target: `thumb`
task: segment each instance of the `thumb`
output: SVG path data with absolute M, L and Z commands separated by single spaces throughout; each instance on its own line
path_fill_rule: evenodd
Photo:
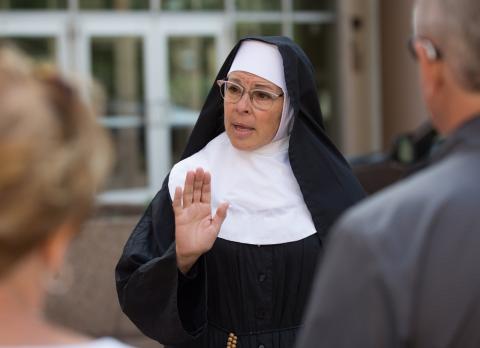
M 177 212 L 182 208 L 182 188 L 180 187 L 176 187 L 172 204 L 174 211 Z
M 216 213 L 212 221 L 212 224 L 214 224 L 216 228 L 220 229 L 220 228 L 224 221 L 226 217 L 228 208 L 229 207 L 229 203 L 223 203 L 217 208 Z

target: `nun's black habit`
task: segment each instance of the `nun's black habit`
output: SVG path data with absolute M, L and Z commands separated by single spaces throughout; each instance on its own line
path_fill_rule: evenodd
M 303 51 L 287 37 L 253 37 L 248 39 L 263 41 L 277 46 L 282 57 L 286 84 L 294 111 L 293 127 L 290 136 L 288 155 L 292 169 L 316 229 L 317 233 L 301 240 L 282 244 L 259 246 L 228 241 L 218 238 L 211 250 L 202 256 L 186 277 L 177 270 L 175 254 L 175 225 L 167 177 L 161 189 L 151 203 L 129 239 L 116 269 L 117 290 L 122 309 L 146 335 L 164 344 L 176 347 L 226 347 L 229 332 L 237 336 L 237 347 L 292 347 L 301 321 L 305 304 L 314 274 L 315 266 L 329 227 L 344 210 L 362 198 L 364 193 L 345 160 L 325 134 L 314 79 L 313 67 Z M 223 103 L 218 87 L 213 85 L 181 159 L 197 153 L 224 130 Z M 233 49 L 220 70 L 217 79 L 225 78 L 242 40 Z

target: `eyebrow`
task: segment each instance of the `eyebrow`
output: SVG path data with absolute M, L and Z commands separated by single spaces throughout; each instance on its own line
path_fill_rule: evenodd
M 260 87 L 264 87 L 271 90 L 272 91 L 276 92 L 276 86 L 274 86 L 260 82 L 255 82 L 253 85 L 254 88 Z M 231 77 L 230 76 L 229 80 L 239 84 L 242 85 L 242 81 L 239 78 Z

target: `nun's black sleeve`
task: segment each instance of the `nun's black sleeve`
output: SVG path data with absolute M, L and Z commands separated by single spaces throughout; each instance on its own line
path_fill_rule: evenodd
M 206 274 L 204 257 L 200 258 L 188 274 L 184 275 L 178 270 L 176 260 L 174 234 L 174 217 L 167 185 L 165 185 L 152 201 L 127 242 L 122 255 L 116 268 L 116 284 L 121 308 L 143 333 L 163 344 L 177 344 L 189 341 L 201 335 L 206 326 Z

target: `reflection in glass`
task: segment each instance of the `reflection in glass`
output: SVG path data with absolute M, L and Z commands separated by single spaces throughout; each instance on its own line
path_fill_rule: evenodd
M 315 70 L 315 75 L 318 88 L 318 94 L 326 128 L 328 133 L 335 139 L 337 132 L 338 121 L 336 118 L 335 102 L 336 98 L 336 65 L 335 61 L 336 57 L 335 32 L 335 28 L 334 24 L 294 24 L 294 39 L 301 47 L 312 62 Z
M 129 188 L 146 186 L 146 175 L 144 127 L 144 123 L 143 56 L 142 39 L 135 37 L 124 37 L 106 38 L 96 37 L 91 40 L 91 55 L 92 73 L 103 87 L 106 97 L 106 105 L 105 116 L 102 121 L 112 132 L 114 138 L 117 154 L 117 160 L 114 170 L 114 174 L 109 181 L 109 188 Z
M 172 158 L 172 165 L 176 163 L 180 160 L 182 154 L 186 146 L 189 135 L 190 136 L 193 126 L 189 127 L 171 127 L 171 140 Z
M 25 53 L 34 58 L 35 61 L 44 62 L 50 62 L 55 63 L 56 51 L 56 40 L 52 37 L 46 37 L 42 38 L 36 37 L 8 37 L 7 40 L 11 42 Z
M 202 106 L 207 95 L 214 82 L 216 71 L 216 59 L 215 42 L 213 37 L 170 37 L 168 42 L 169 56 L 169 73 L 170 99 L 175 108 L 186 108 L 192 110 L 199 111 Z
M 317 0 L 313 1 L 309 0 L 293 0 L 293 6 L 294 10 L 306 11 L 313 10 L 320 10 L 329 11 L 334 10 L 335 6 L 335 1 L 333 0 Z
M 260 1 L 256 0 L 235 0 L 237 10 L 248 11 L 281 11 L 281 6 L 282 0 L 264 0 Z
M 37 10 L 66 9 L 67 7 L 67 0 L 0 0 L 0 10 L 6 9 L 13 10 Z
M 165 10 L 179 11 L 192 10 L 224 10 L 224 0 L 162 0 L 162 9 Z
M 280 23 L 274 23 L 244 22 L 239 22 L 236 26 L 236 35 L 237 39 L 247 36 L 254 35 L 265 35 L 269 36 L 280 35 L 282 34 L 282 27 Z
M 79 0 L 79 8 L 86 10 L 149 10 L 149 0 Z

